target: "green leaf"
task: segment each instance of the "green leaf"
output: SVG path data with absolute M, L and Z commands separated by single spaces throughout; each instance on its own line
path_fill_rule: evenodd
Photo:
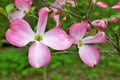
M 113 29 L 116 31 L 120 30 L 119 29 L 119 26 L 115 26 Z
M 0 7 L 0 13 L 6 16 L 7 16 L 6 11 L 5 12 L 4 8 Z
M 10 3 L 12 4 L 8 4 L 5 8 L 6 12 L 9 13 L 13 11 L 14 9 L 14 4 Z
M 35 14 L 35 11 L 36 7 L 32 7 L 30 10 L 31 15 L 32 14 Z

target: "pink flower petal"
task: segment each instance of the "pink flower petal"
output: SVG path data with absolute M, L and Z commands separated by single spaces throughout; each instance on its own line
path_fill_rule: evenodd
M 28 4 L 32 5 L 32 0 L 25 0 Z
M 85 22 L 77 23 L 73 24 L 70 28 L 70 35 L 74 37 L 78 40 L 82 38 L 83 38 L 83 37 L 85 34 L 88 26 L 88 22 L 84 21 Z
M 118 0 L 118 5 L 120 5 L 120 0 Z
M 57 8 L 61 8 L 63 6 L 61 5 L 60 5 L 58 1 L 55 1 L 51 6 L 50 8 L 52 9 L 54 14 L 59 13 L 57 14 L 62 13 L 62 12 L 63 11 L 56 9 Z M 55 7 L 57 7 L 55 8 L 54 7 Z
M 65 31 L 59 28 L 56 28 L 52 29 L 45 33 L 43 40 L 43 43 L 54 49 L 58 50 L 62 50 L 66 49 L 70 47 L 72 43 L 71 44 L 71 40 L 69 40 L 69 38 L 67 37 L 69 37 L 65 32 Z
M 71 4 L 74 8 L 76 5 L 76 4 L 75 0 L 71 0 Z
M 76 5 L 75 0 L 66 0 L 66 2 L 70 3 L 72 7 L 75 7 Z
M 32 44 L 32 45 L 29 49 L 28 58 L 29 62 L 32 67 L 37 68 L 42 67 L 48 64 L 49 62 L 51 57 L 50 52 L 47 46 L 43 44 L 38 42 L 39 43 L 36 43 Z
M 111 8 L 118 11 L 120 11 L 120 5 L 116 5 Z
M 104 32 L 100 32 L 100 31 L 94 36 L 90 36 L 83 39 L 83 41 L 85 44 L 92 43 L 102 43 L 106 41 L 106 36 Z
M 31 29 L 29 25 L 25 20 L 19 19 L 14 19 L 16 20 L 12 20 L 10 25 L 11 29 L 8 29 L 6 33 L 6 38 L 12 45 L 20 47 L 27 45 L 29 42 L 34 40 L 34 33 Z
M 116 16 L 112 18 L 108 21 L 112 23 L 113 21 L 114 23 L 119 21 L 119 18 Z
M 48 17 L 48 15 L 49 9 L 46 7 L 40 9 L 38 15 L 39 13 L 39 18 L 37 26 L 37 33 L 42 34 L 43 34 L 45 30 Z
M 92 46 L 85 45 L 79 48 L 79 55 L 81 59 L 84 63 L 90 67 L 92 67 L 97 64 L 98 64 L 100 57 L 100 55 L 97 48 Z
M 52 13 L 51 18 L 53 18 L 53 19 L 56 23 L 56 27 L 60 28 L 64 20 L 65 21 L 66 20 L 66 16 L 61 19 L 63 20 L 58 20 L 60 19 L 60 15 L 59 15 Z
M 18 18 L 23 18 L 26 14 L 22 11 L 15 11 L 14 13 L 10 13 L 8 17 L 9 17 L 10 21 Z
M 103 28 L 101 29 L 107 28 L 107 24 L 108 24 L 107 20 L 94 20 L 93 22 L 92 20 L 92 25 L 96 26 L 98 28 Z
M 60 15 L 57 15 L 53 13 L 51 14 L 51 18 L 54 18 L 52 19 L 56 22 L 56 26 L 58 26 L 60 24 L 60 20 L 59 19 Z
M 68 36 L 69 41 L 73 44 L 78 44 L 78 42 L 73 36 L 69 35 Z
M 15 0 L 14 3 L 17 8 L 21 10 L 24 10 L 29 11 L 31 7 L 32 1 L 33 0 Z
M 65 5 L 65 4 L 67 0 L 56 0 L 55 2 L 60 5 L 62 6 Z M 68 1 L 69 1 L 70 0 L 68 0 Z
M 107 8 L 108 7 L 107 3 L 103 2 L 97 2 L 96 5 L 103 8 Z
M 60 11 L 57 9 L 56 8 L 61 8 L 63 6 L 59 5 L 59 4 L 56 0 L 51 6 L 50 8 L 53 10 L 53 13 L 58 13 Z M 53 8 L 53 7 L 57 7 L 55 8 Z

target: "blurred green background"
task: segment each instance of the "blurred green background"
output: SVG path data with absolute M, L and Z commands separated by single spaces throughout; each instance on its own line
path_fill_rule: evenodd
M 74 45 L 70 48 L 66 50 L 69 52 L 61 51 L 56 51 L 50 48 L 52 56 L 50 63 L 47 66 L 43 68 L 35 69 L 30 66 L 28 62 L 27 55 L 28 49 L 29 47 L 18 48 L 11 45 L 6 41 L 5 36 L 5 32 L 9 27 L 9 21 L 4 15 L 0 14 L 0 80 L 120 80 L 120 55 L 114 53 L 115 50 L 114 47 L 113 47 L 107 43 L 102 44 L 98 45 L 98 47 L 101 52 L 101 57 L 100 61 L 98 65 L 92 68 L 87 67 L 80 59 L 78 53 L 77 47 Z M 116 16 L 120 17 L 120 12 L 118 12 L 114 10 L 111 9 L 111 6 L 117 4 L 117 0 L 97 0 L 99 1 L 103 1 L 107 3 L 108 3 L 109 7 L 106 9 L 101 8 L 93 4 L 92 7 L 92 8 L 89 14 L 89 20 L 100 19 L 108 19 L 114 16 Z M 81 12 L 85 12 L 89 3 L 89 0 L 76 0 L 78 5 L 76 8 L 68 7 L 69 10 L 79 15 L 83 16 L 85 14 Z M 67 14 L 64 14 L 60 16 L 68 15 L 67 16 L 67 20 L 63 22 L 63 24 L 64 25 L 60 26 L 68 32 L 69 26 L 75 22 L 79 22 L 83 20 L 76 18 Z M 37 23 L 37 19 L 29 15 L 28 14 L 25 18 L 29 23 L 34 30 Z M 42 0 L 33 0 L 33 6 L 36 7 L 36 13 L 33 14 L 37 14 L 38 9 L 43 6 L 45 6 L 47 5 L 40 1 Z M 120 31 L 120 20 L 119 22 L 110 24 L 109 27 L 110 27 L 115 31 Z M 13 3 L 13 0 L 0 0 L 0 7 L 5 8 L 8 4 Z M 49 18 L 47 26 L 47 31 L 55 26 L 55 22 L 51 19 Z M 107 32 L 105 33 L 114 39 L 115 35 L 108 29 L 107 29 L 103 31 Z M 48 1 L 54 2 L 54 0 L 50 0 Z M 103 51 L 110 51 L 109 53 Z M 63 52 L 60 54 L 56 54 L 60 52 Z

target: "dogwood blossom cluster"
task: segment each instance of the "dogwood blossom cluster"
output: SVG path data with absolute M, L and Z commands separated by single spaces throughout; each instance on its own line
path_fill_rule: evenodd
M 8 15 L 10 22 L 10 27 L 6 32 L 5 36 L 9 43 L 15 46 L 19 47 L 23 47 L 32 42 L 32 44 L 29 49 L 28 54 L 28 60 L 31 66 L 35 68 L 43 67 L 49 63 L 51 58 L 51 53 L 48 47 L 49 47 L 55 50 L 65 50 L 71 47 L 73 44 L 77 46 L 78 50 L 78 54 L 83 62 L 90 67 L 92 67 L 95 65 L 97 65 L 100 59 L 100 54 L 98 48 L 91 44 L 98 43 L 102 43 L 106 42 L 106 36 L 104 32 L 100 31 L 99 31 L 93 36 L 86 36 L 88 28 L 89 29 L 92 23 L 92 25 L 93 25 L 98 28 L 107 28 L 108 22 L 108 20 L 104 19 L 103 20 L 99 19 L 93 20 L 91 24 L 89 24 L 89 22 L 87 20 L 80 22 L 75 23 L 70 26 L 69 29 L 69 34 L 68 34 L 60 27 L 62 23 L 66 18 L 66 15 L 61 21 L 60 18 L 60 14 L 65 14 L 60 10 L 56 8 L 61 8 L 65 6 L 68 2 L 72 7 L 76 7 L 76 3 L 75 0 L 57 0 L 52 4 L 51 4 L 50 8 L 44 7 L 38 10 L 38 19 L 37 28 L 36 32 L 34 32 L 29 24 L 24 18 L 29 12 L 31 8 L 32 2 L 32 0 L 14 0 L 14 5 L 16 6 L 17 10 L 13 12 L 8 14 Z M 53 28 L 47 31 L 45 31 L 47 23 L 47 21 L 49 18 L 48 14 L 49 14 L 51 15 L 52 19 L 56 22 L 56 26 Z M 92 2 L 98 6 L 103 8 L 107 8 L 108 6 L 106 3 L 102 2 L 97 2 L 96 0 L 92 0 Z M 119 10 L 120 10 L 120 0 L 119 0 L 117 5 L 113 6 L 112 9 Z M 110 18 L 109 22 L 117 22 L 119 18 L 115 17 L 111 19 Z M 50 10 L 52 10 L 52 13 L 50 14 Z

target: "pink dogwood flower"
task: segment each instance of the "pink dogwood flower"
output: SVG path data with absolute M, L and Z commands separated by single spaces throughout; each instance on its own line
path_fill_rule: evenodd
M 15 46 L 20 47 L 26 46 L 29 42 L 34 42 L 29 49 L 28 56 L 28 60 L 31 66 L 35 68 L 36 68 L 42 67 L 49 63 L 51 57 L 50 52 L 50 51 L 47 46 L 48 46 L 56 50 L 62 50 L 66 49 L 70 47 L 72 43 L 69 41 L 68 36 L 65 32 L 65 31 L 59 28 L 54 28 L 46 32 L 45 31 L 48 15 L 49 9 L 45 7 L 43 8 L 41 8 L 38 13 L 39 17 L 37 27 L 37 31 L 36 33 L 32 31 L 32 30 L 30 26 L 26 21 L 22 19 L 18 19 L 12 20 L 10 26 L 10 30 L 9 28 L 6 32 L 6 38 L 9 42 L 10 43 Z
M 70 28 L 70 34 L 73 38 L 73 43 L 78 45 L 79 51 L 80 52 L 78 52 L 80 57 L 84 63 L 90 67 L 92 67 L 97 64 L 98 64 L 100 57 L 99 51 L 98 51 L 97 47 L 89 45 L 89 44 L 96 43 L 102 43 L 106 41 L 106 37 L 105 33 L 99 31 L 95 36 L 92 36 L 84 37 L 86 33 L 87 29 L 87 27 L 88 23 L 86 22 L 80 22 L 82 23 L 77 23 L 73 24 Z
M 16 7 L 18 10 L 15 11 L 15 12 L 8 14 L 8 16 L 10 20 L 10 21 L 18 18 L 24 18 L 24 16 L 28 13 L 31 8 L 32 2 L 32 0 L 14 0 L 14 3 Z
M 98 28 L 104 28 L 102 29 L 107 28 L 108 23 L 107 20 L 94 20 L 93 22 L 92 20 L 92 25 L 96 26 Z
M 118 1 L 117 5 L 112 6 L 112 9 L 119 11 L 120 11 L 120 0 L 118 0 Z
M 107 8 L 108 7 L 107 3 L 103 2 L 96 2 L 96 5 L 103 8 Z

